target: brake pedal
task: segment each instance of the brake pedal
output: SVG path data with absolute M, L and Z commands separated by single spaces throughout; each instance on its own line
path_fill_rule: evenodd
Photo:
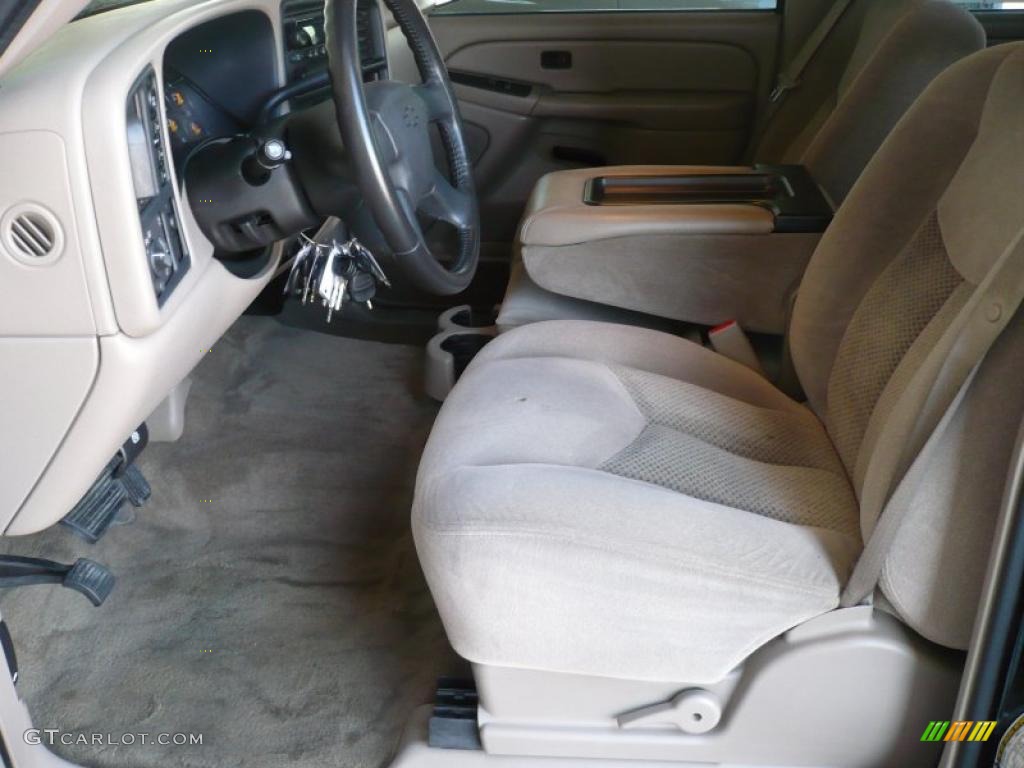
M 61 522 L 77 535 L 91 543 L 97 542 L 115 521 L 125 501 L 136 507 L 141 507 L 151 495 L 151 486 L 133 462 L 147 442 L 147 432 L 143 424 L 109 463 L 90 489 Z
M 81 558 L 69 565 L 46 559 L 8 555 L 1 555 L 0 560 L 0 588 L 10 588 L 40 584 L 58 584 L 82 593 L 97 607 L 103 603 L 113 590 L 116 580 L 113 574 L 106 566 L 86 558 Z

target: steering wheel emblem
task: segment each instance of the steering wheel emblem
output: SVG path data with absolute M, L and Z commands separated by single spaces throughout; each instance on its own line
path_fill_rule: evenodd
M 419 127 L 421 118 L 419 113 L 415 106 L 410 104 L 405 106 L 403 111 L 403 115 L 405 126 L 409 128 L 414 128 Z

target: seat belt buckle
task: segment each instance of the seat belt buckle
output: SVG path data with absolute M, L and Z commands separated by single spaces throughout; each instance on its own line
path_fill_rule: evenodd
M 715 352 L 747 367 L 759 374 L 766 376 L 754 349 L 747 335 L 736 320 L 730 320 L 710 329 L 708 335 L 711 347 Z

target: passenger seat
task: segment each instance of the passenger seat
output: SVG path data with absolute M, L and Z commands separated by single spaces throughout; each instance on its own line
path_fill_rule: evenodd
M 885 138 L 926 86 L 949 65 L 985 47 L 985 31 L 970 13 L 947 0 L 851 0 L 799 76 L 799 84 L 768 107 L 749 154 L 750 162 L 804 164 L 837 208 Z M 569 297 L 545 290 L 531 279 L 516 249 L 511 278 L 497 323 L 503 330 L 535 321 L 558 319 L 590 319 L 665 328 L 658 318 L 628 310 Z

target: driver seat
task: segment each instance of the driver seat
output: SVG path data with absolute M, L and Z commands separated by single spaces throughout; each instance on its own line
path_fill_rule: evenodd
M 413 510 L 413 527 L 420 560 L 454 649 L 478 666 L 604 679 L 714 685 L 784 632 L 833 610 L 878 517 L 864 501 L 897 461 L 885 439 L 888 427 L 919 406 L 908 400 L 909 384 L 999 257 L 1020 239 L 1024 216 L 1024 43 L 992 47 L 953 66 L 926 90 L 872 160 L 810 260 L 789 331 L 794 363 L 809 402 L 795 402 L 755 372 L 689 341 L 648 329 L 588 321 L 548 321 L 525 326 L 498 337 L 475 358 L 444 404 L 422 458 Z M 907 510 L 904 522 L 888 550 L 876 601 L 920 642 L 955 649 L 967 648 L 1015 436 L 1024 408 L 1024 322 L 1016 316 L 989 349 L 913 494 L 892 497 Z M 874 689 L 862 692 L 874 706 L 886 694 Z

